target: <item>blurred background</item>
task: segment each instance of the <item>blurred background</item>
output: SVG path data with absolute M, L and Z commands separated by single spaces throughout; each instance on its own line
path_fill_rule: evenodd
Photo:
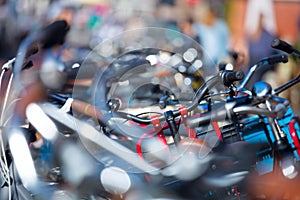
M 300 0 L 141 0 L 20 0 L 0 0 L 0 61 L 1 65 L 16 56 L 20 44 L 26 36 L 38 30 L 56 20 L 66 20 L 70 28 L 64 44 L 64 51 L 58 53 L 64 63 L 71 62 L 70 67 L 74 68 L 74 61 L 80 63 L 100 44 L 107 40 L 127 31 L 148 27 L 159 27 L 180 32 L 198 42 L 210 57 L 216 66 L 222 62 L 233 62 L 234 69 L 241 70 L 245 73 L 260 59 L 279 52 L 271 48 L 271 41 L 275 38 L 279 38 L 293 45 L 300 50 Z M 254 81 L 265 80 L 275 88 L 300 74 L 300 62 L 294 57 L 290 56 L 289 63 L 265 67 L 259 72 Z M 289 100 L 296 115 L 300 115 L 300 83 L 280 95 Z M 37 67 L 44 61 L 38 59 L 42 57 L 38 55 L 32 59 Z M 102 55 L 109 57 L 112 53 L 110 48 L 104 48 Z M 268 183 L 273 183 L 274 179 L 269 178 Z M 0 99 L 4 97 L 0 91 Z M 140 38 L 146 41 L 146 36 Z M 58 65 L 56 70 L 61 72 Z M 54 80 L 52 83 L 58 80 L 50 76 Z M 29 79 L 33 79 L 31 73 Z M 78 78 L 75 74 L 72 78 Z M 282 184 L 285 190 L 286 184 Z M 188 46 L 191 44 L 180 44 Z M 86 84 L 90 86 L 91 81 Z M 165 37 L 172 37 L 172 34 Z
M 0 15 L 0 59 L 2 63 L 14 57 L 21 41 L 30 33 L 58 19 L 64 19 L 69 23 L 70 29 L 67 39 L 68 44 L 83 49 L 92 49 L 107 38 L 110 38 L 124 31 L 145 27 L 160 27 L 182 32 L 200 43 L 216 64 L 217 63 L 233 55 L 239 55 L 234 66 L 245 72 L 259 59 L 274 53 L 270 46 L 271 39 L 278 37 L 297 47 L 300 47 L 300 0 L 173 0 L 66 0 L 62 1 L 52 0 L 1 0 Z M 258 79 L 265 79 L 273 85 L 278 86 L 290 79 L 300 70 L 296 58 L 282 67 L 269 68 L 262 72 Z M 295 86 L 291 91 L 282 94 L 291 101 L 296 113 L 300 113 L 299 99 L 300 99 L 299 89 Z

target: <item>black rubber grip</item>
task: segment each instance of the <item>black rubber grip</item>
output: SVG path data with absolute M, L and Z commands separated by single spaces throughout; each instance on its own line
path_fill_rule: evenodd
M 242 80 L 244 77 L 244 73 L 241 71 L 225 71 L 224 73 L 223 71 L 222 77 L 224 85 L 227 86 L 231 85 L 233 82 Z
M 295 50 L 297 51 L 296 49 L 286 42 L 279 39 L 274 39 L 271 44 L 271 48 L 272 47 L 276 49 L 281 50 L 285 52 L 290 54 L 294 52 Z

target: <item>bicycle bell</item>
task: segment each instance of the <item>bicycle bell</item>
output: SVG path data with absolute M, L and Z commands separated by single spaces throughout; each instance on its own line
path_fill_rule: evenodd
M 253 87 L 252 92 L 253 95 L 257 97 L 263 97 L 272 93 L 272 89 L 271 85 L 265 82 L 261 81 L 260 82 L 256 82 Z

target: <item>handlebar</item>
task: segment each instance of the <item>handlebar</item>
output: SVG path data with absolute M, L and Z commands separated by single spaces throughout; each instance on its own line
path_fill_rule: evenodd
M 288 43 L 284 41 L 277 38 L 273 40 L 271 44 L 271 47 L 285 52 L 289 54 L 293 54 L 300 58 L 300 51 L 299 51 L 291 45 Z M 277 88 L 273 90 L 273 94 L 277 95 L 282 92 L 296 84 L 299 83 L 300 79 L 300 73 L 298 76 L 286 83 L 285 83 Z
M 134 122 L 141 124 L 150 124 L 152 123 L 152 119 L 148 118 L 142 118 L 132 114 L 118 111 L 113 110 L 115 109 L 107 110 L 106 115 L 110 115 L 110 116 L 106 116 L 101 114 L 98 107 L 93 105 L 76 99 L 72 99 L 71 107 L 75 110 L 86 115 L 94 118 L 99 120 L 105 124 L 106 123 L 105 119 L 110 119 L 111 116 L 118 117 L 133 121 Z M 208 80 L 208 81 L 199 88 L 194 97 L 191 104 L 186 108 L 188 112 L 189 112 L 195 109 L 198 105 L 199 101 L 203 99 L 203 97 L 207 94 L 208 90 L 219 82 L 219 76 L 217 75 Z M 68 97 L 57 94 L 49 94 L 49 98 L 59 102 L 59 104 L 63 104 L 67 101 Z M 172 111 L 175 118 L 181 115 L 180 110 L 177 109 Z M 165 121 L 165 117 L 163 113 L 157 118 L 161 121 Z
M 111 117 L 118 117 L 132 121 L 141 124 L 152 124 L 152 118 L 144 118 L 128 113 L 118 111 L 109 107 L 107 99 L 101 99 L 97 101 L 105 103 L 104 107 L 102 103 L 100 108 L 98 107 L 79 100 L 73 99 L 72 104 L 72 108 L 84 114 L 92 117 L 98 119 L 105 125 Z M 218 108 L 215 110 L 198 118 L 194 119 L 189 119 L 190 126 L 193 127 L 199 126 L 199 124 L 208 124 L 211 120 L 218 121 L 226 118 L 227 117 L 233 117 L 234 114 L 241 114 L 246 113 L 270 116 L 277 115 L 273 111 L 269 111 L 262 109 L 256 108 L 252 106 L 244 107 L 246 106 L 233 108 L 232 104 L 226 103 L 224 108 Z M 191 104 L 186 108 L 188 112 L 192 111 L 197 107 L 199 103 L 207 93 L 209 88 L 217 84 L 220 80 L 220 74 L 213 77 L 204 83 L 197 91 L 193 99 Z M 239 86 L 241 89 L 245 85 L 252 75 L 257 67 L 260 67 L 266 64 L 272 64 L 280 62 L 287 62 L 287 56 L 283 54 L 279 54 L 261 59 L 258 64 L 251 68 L 251 69 L 247 76 Z M 236 72 L 221 74 L 222 79 L 226 75 L 225 79 L 240 79 L 243 74 Z M 181 115 L 180 110 L 176 109 L 172 111 L 175 118 Z M 157 117 L 161 121 L 165 121 L 165 117 L 163 113 Z M 105 90 L 103 87 L 103 95 L 100 94 L 101 98 L 105 98 L 104 91 Z
M 250 69 L 246 76 L 242 81 L 238 87 L 238 90 L 245 88 L 246 85 L 249 81 L 253 75 L 256 70 L 261 67 L 265 65 L 273 65 L 279 63 L 284 63 L 288 62 L 288 56 L 284 54 L 277 54 L 267 57 L 263 58 L 256 63 L 258 64 L 253 65 Z
M 266 62 L 268 64 L 273 65 L 279 63 L 286 63 L 288 62 L 288 58 L 287 55 L 283 54 L 277 54 L 275 55 L 274 55 L 264 58 L 259 61 L 259 63 L 263 63 Z
M 93 105 L 83 101 L 77 99 L 69 98 L 68 96 L 64 96 L 57 94 L 48 94 L 49 99 L 55 100 L 56 101 L 60 104 L 66 104 L 69 99 L 70 101 L 70 105 L 67 106 L 69 106 L 74 110 L 91 117 L 97 119 L 101 121 L 102 119 L 101 115 L 99 113 L 98 109 Z
M 227 103 L 221 107 L 217 109 L 215 109 L 207 113 L 206 113 L 199 117 L 194 117 L 187 119 L 187 123 L 190 128 L 194 128 L 202 125 L 206 125 L 210 123 L 212 121 L 220 121 L 226 119 L 226 118 L 231 119 L 236 117 L 236 115 L 243 114 L 250 114 L 261 115 L 270 117 L 274 118 L 277 116 L 281 115 L 286 109 L 286 105 L 282 104 L 280 104 L 273 110 L 272 111 L 256 107 L 245 105 L 234 107 L 235 106 L 234 102 L 230 102 L 232 103 Z
M 210 123 L 212 121 L 219 121 L 223 120 L 227 117 L 229 116 L 227 111 L 224 106 L 221 107 L 213 110 L 206 114 L 201 115 L 203 116 L 197 117 L 192 117 L 187 119 L 187 125 L 191 128 L 195 128 L 200 126 L 198 125 L 206 125 Z
M 271 48 L 272 47 L 276 49 L 278 49 L 285 52 L 289 54 L 294 54 L 299 57 L 300 57 L 300 52 L 291 45 L 284 41 L 279 39 L 274 39 L 271 44 Z
M 274 89 L 273 92 L 274 95 L 277 95 L 293 86 L 300 82 L 300 73 L 298 76 L 289 81 Z

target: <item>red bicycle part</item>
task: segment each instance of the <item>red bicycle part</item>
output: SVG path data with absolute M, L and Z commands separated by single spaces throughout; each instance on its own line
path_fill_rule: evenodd
M 154 116 L 150 118 L 152 119 L 151 120 L 154 127 L 154 130 L 157 134 L 158 139 L 163 142 L 163 144 L 167 145 L 167 142 L 164 134 L 163 129 L 162 127 L 159 119 L 158 116 Z
M 295 148 L 297 152 L 298 156 L 300 156 L 300 143 L 297 133 L 295 126 L 296 121 L 297 122 L 296 118 L 294 118 L 289 122 L 288 126 L 289 128 L 289 132 L 294 144 Z
M 166 129 L 162 127 L 159 119 L 158 116 L 152 116 L 151 119 L 154 129 L 151 131 L 143 134 L 139 139 L 136 145 L 136 151 L 138 155 L 142 158 L 143 158 L 142 145 L 142 140 L 147 137 L 153 138 L 154 137 L 153 133 L 156 133 L 156 137 L 157 137 L 159 141 L 167 147 L 169 147 L 168 146 L 163 130 Z
M 185 125 L 186 131 L 189 137 L 192 138 L 196 138 L 196 134 L 194 130 L 188 127 L 187 123 L 188 113 L 186 106 L 183 106 L 178 109 L 180 113 L 181 117 L 181 119 L 184 125 Z
M 211 122 L 212 125 L 215 131 L 218 138 L 222 141 L 223 141 L 222 133 L 221 132 L 219 126 L 217 122 Z

